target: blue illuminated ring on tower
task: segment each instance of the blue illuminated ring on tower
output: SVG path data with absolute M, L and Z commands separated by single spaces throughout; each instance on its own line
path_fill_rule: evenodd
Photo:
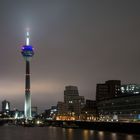
M 26 45 L 22 47 L 21 52 L 24 58 L 25 57 L 32 57 L 34 54 L 34 48 L 32 46 L 28 46 Z

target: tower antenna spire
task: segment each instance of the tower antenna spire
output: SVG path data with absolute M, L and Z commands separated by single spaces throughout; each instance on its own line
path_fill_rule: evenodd
M 29 28 L 27 28 L 26 31 L 26 45 L 29 46 Z

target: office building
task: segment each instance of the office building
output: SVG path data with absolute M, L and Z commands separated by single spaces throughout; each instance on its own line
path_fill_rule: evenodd
M 81 116 L 81 120 L 84 120 L 95 121 L 97 116 L 97 108 L 96 101 L 94 100 L 86 100 L 86 103 L 83 109 L 82 110 Z
M 125 96 L 121 96 L 114 98 L 105 100 L 98 102 L 98 111 L 100 118 L 108 120 L 112 120 L 116 119 L 120 121 L 131 121 L 140 120 L 140 94 L 132 94 L 130 95 Z
M 84 105 L 85 101 L 84 96 L 79 96 L 78 88 L 75 86 L 67 86 L 65 87 L 64 96 L 64 103 L 65 103 L 67 107 L 67 111 L 68 113 L 78 115 L 76 116 L 80 115 L 82 107 L 84 107 Z
M 121 81 L 119 80 L 110 80 L 108 81 L 104 82 L 106 83 L 101 84 L 97 84 L 96 89 L 96 98 L 97 102 L 103 100 L 104 100 L 115 97 L 119 96 L 121 92 L 120 90 L 121 86 Z
M 67 111 L 68 111 L 68 107 L 66 103 L 58 101 L 60 102 L 57 103 L 58 115 L 66 115 Z

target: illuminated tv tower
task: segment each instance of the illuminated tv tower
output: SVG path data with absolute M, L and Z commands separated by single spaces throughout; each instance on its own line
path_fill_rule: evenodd
M 26 43 L 23 47 L 22 45 L 21 53 L 25 60 L 26 64 L 26 68 L 25 83 L 25 97 L 24 112 L 24 116 L 26 120 L 30 120 L 32 119 L 31 108 L 31 101 L 30 86 L 30 61 L 34 54 L 34 49 L 29 43 L 29 30 L 27 30 L 26 35 Z

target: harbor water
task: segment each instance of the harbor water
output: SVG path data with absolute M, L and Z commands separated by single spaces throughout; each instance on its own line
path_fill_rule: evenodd
M 129 134 L 119 133 L 106 132 L 102 131 L 98 131 L 82 129 L 73 129 L 69 128 L 69 129 L 58 127 L 31 127 L 13 126 L 1 126 L 0 129 L 0 140 L 140 140 L 140 135 Z

